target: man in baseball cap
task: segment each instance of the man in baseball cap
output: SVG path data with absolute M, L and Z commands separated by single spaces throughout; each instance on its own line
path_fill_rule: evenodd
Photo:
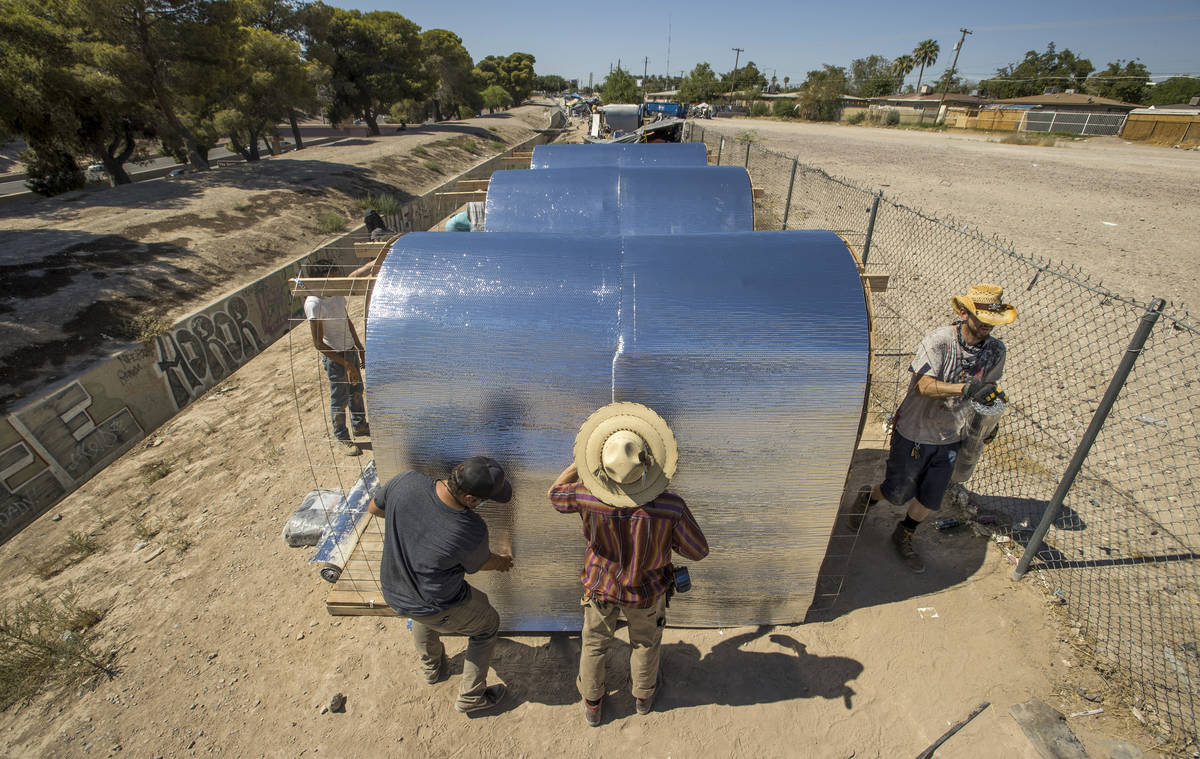
M 468 584 L 463 574 L 481 571 L 509 571 L 514 563 L 511 555 L 493 553 L 489 546 L 487 524 L 474 510 L 485 501 L 509 502 L 514 491 L 498 461 L 478 455 L 459 464 L 445 479 L 435 481 L 420 471 L 407 471 L 391 479 L 367 506 L 370 513 L 385 520 L 384 550 L 379 574 L 383 599 L 400 615 L 411 618 L 413 637 L 426 683 L 439 683 L 446 671 L 446 653 L 440 634 L 461 634 L 469 637 L 456 707 L 459 712 L 470 713 L 491 709 L 501 702 L 506 690 L 502 683 L 487 687 L 486 678 L 499 627 L 499 616 L 484 593 Z

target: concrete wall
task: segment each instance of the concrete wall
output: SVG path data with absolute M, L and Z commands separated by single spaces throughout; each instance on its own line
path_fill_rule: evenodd
M 25 403 L 0 421 L 0 544 L 8 539 L 178 413 L 287 333 L 291 318 L 302 318 L 302 299 L 293 299 L 288 280 L 296 276 L 301 263 L 319 254 L 341 264 L 361 264 L 353 256 L 351 240 L 364 238 L 358 229 L 292 261 L 264 277 L 183 318 L 161 336 L 126 349 Z M 488 177 L 502 159 L 501 155 L 482 162 L 428 194 L 407 203 L 399 217 L 390 220 L 398 231 L 427 228 L 443 217 L 444 202 L 434 194 L 453 187 L 460 178 Z M 548 137 L 539 135 L 513 149 L 528 150 Z

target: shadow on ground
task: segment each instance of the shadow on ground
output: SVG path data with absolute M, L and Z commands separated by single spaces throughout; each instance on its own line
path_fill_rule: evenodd
M 855 692 L 848 683 L 861 675 L 864 666 L 855 659 L 835 656 L 818 656 L 808 653 L 805 644 L 796 638 L 802 628 L 764 626 L 721 640 L 705 655 L 691 643 L 663 643 L 662 650 L 663 683 L 654 709 L 661 711 L 713 704 L 740 706 L 808 698 L 835 699 L 842 701 L 847 710 L 852 709 Z M 579 662 L 580 640 L 578 634 L 554 633 L 544 645 L 528 645 L 519 638 L 500 638 L 491 665 L 516 697 L 513 704 L 525 701 L 554 705 L 574 704 L 581 700 L 574 684 Z M 627 716 L 635 712 L 629 677 L 629 645 L 621 639 L 626 633 L 620 632 L 607 657 L 606 719 Z M 461 655 L 451 659 L 451 672 L 461 672 Z
M 927 566 L 924 574 L 915 574 L 902 563 L 891 540 L 891 534 L 904 515 L 901 507 L 882 501 L 866 513 L 857 530 L 855 497 L 861 487 L 873 485 L 883 479 L 887 450 L 863 446 L 855 451 L 841 506 L 819 575 L 813 603 L 804 622 L 818 622 L 831 620 L 857 609 L 896 602 L 936 592 L 964 582 L 981 568 L 987 551 L 987 541 L 977 535 L 966 525 L 942 532 L 933 527 L 936 514 L 918 528 L 914 544 Z M 943 513 L 952 513 L 946 506 Z

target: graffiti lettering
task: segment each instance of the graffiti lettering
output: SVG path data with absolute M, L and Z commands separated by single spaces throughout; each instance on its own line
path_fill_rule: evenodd
M 159 359 L 156 365 L 160 374 L 165 378 L 176 408 L 181 409 L 266 347 L 253 323 L 248 319 L 248 309 L 244 299 L 236 296 L 226 300 L 224 311 L 217 311 L 213 317 L 202 314 L 189 319 L 186 327 L 177 328 L 166 335 L 156 338 Z

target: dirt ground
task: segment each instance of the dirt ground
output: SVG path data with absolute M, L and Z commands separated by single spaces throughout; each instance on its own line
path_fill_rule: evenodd
M 429 687 L 420 679 L 403 619 L 328 616 L 323 608 L 328 585 L 307 562 L 310 550 L 286 548 L 279 532 L 306 492 L 314 487 L 349 486 L 368 457 L 338 457 L 311 431 L 321 429 L 326 397 L 315 382 L 316 360 L 304 324 L 293 331 L 1 548 L 11 578 L 0 594 L 4 606 L 73 589 L 82 603 L 105 613 L 89 634 L 98 650 L 116 652 L 117 674 L 81 688 L 45 694 L 0 714 L 0 754 L 7 756 L 294 756 L 531 757 L 632 753 L 661 757 L 913 757 L 984 700 L 992 705 L 938 750 L 937 757 L 1039 757 L 1007 710 L 1034 696 L 1069 715 L 1100 708 L 1104 713 L 1068 719 L 1092 757 L 1168 756 L 1094 667 L 1034 577 L 1011 582 L 1012 563 L 1001 548 L 966 531 L 918 533 L 930 570 L 919 576 L 906 572 L 886 544 L 897 513 L 884 508 L 867 516 L 838 602 L 807 625 L 665 632 L 664 687 L 656 712 L 640 718 L 633 710 L 624 645 L 612 657 L 605 725 L 593 730 L 584 724 L 574 687 L 579 638 L 569 635 L 504 637 L 498 644 L 493 676 L 512 690 L 500 712 L 470 720 L 452 709 L 457 678 Z M 151 188 L 123 188 L 0 211 L 5 236 L 19 241 L 51 228 L 93 237 L 147 229 L 136 240 L 147 244 L 186 235 L 188 248 L 217 268 L 246 236 L 265 241 L 291 229 L 276 261 L 299 255 L 320 241 L 301 214 L 281 202 L 282 221 L 261 219 L 238 231 L 215 222 L 269 187 L 203 179 L 179 201 L 159 205 Z M 360 185 L 336 185 L 329 195 L 316 194 L 348 172 L 416 194 L 442 180 L 362 168 L 407 150 L 386 138 L 298 155 L 300 177 L 287 174 L 286 159 L 268 161 L 275 191 L 313 176 L 311 204 L 348 208 Z M 931 193 L 952 165 L 986 169 L 986 150 L 1001 150 L 999 164 L 1015 161 L 1009 147 L 916 133 L 897 151 L 893 131 L 849 129 L 838 161 L 855 161 L 875 133 L 879 152 L 929 152 L 923 161 L 902 164 L 905 183 L 920 168 Z M 1093 188 L 1019 183 L 1022 198 L 1038 193 L 1046 219 L 1086 205 Z M 881 456 L 878 427 L 869 426 L 851 486 L 874 479 Z M 64 551 L 71 533 L 91 533 L 97 549 L 71 564 Z M 211 295 L 244 283 L 250 272 L 209 271 Z M 982 224 L 994 223 L 987 204 L 954 213 Z M 461 673 L 464 640 L 450 639 L 451 672 Z M 918 187 L 903 191 L 903 201 L 933 211 Z M 849 169 L 801 155 L 814 164 L 865 183 Z M 322 712 L 336 692 L 347 697 L 344 713 Z M 1195 158 L 1157 147 L 1170 158 L 1196 169 Z M 1182 237 L 1174 279 L 1187 278 Z M 527 133 L 528 125 L 513 125 L 510 143 Z M 1038 157 L 1055 149 L 1014 146 Z M 576 582 L 576 568 L 568 568 L 562 582 Z
M 1077 266 L 1115 293 L 1147 301 L 1160 296 L 1176 304 L 1200 309 L 1200 270 L 1196 266 L 1196 240 L 1200 238 L 1200 151 L 1126 142 L 1116 137 L 1059 140 L 1055 147 L 1000 143 L 997 135 L 953 130 L 942 132 L 756 119 L 712 119 L 695 123 L 731 138 L 746 130 L 756 131 L 762 147 L 792 156 L 866 190 L 882 190 L 887 198 L 945 220 L 968 224 L 1019 252 Z

